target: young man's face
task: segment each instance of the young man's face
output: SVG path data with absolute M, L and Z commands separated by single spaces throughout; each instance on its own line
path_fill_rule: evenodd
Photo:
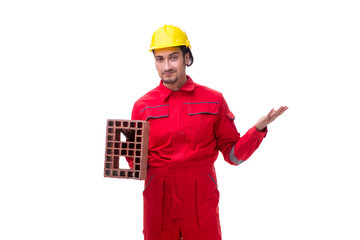
M 189 62 L 189 54 L 187 53 L 184 58 L 182 52 L 179 47 L 168 47 L 170 48 L 156 49 L 154 52 L 155 62 L 158 73 L 163 82 L 164 85 L 173 90 L 177 90 L 181 88 L 184 83 L 185 85 L 186 79 L 186 66 Z

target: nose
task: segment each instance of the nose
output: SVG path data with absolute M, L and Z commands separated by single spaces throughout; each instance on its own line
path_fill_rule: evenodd
M 164 70 L 166 71 L 171 69 L 171 67 L 170 63 L 168 59 L 167 58 L 164 62 Z

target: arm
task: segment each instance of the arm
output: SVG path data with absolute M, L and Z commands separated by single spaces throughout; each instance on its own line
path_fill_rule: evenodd
M 226 161 L 233 165 L 238 165 L 249 158 L 255 151 L 259 146 L 264 138 L 266 137 L 267 131 L 267 125 L 287 110 L 287 107 L 281 107 L 278 111 L 271 110 L 269 114 L 261 119 L 251 128 L 242 136 L 238 133 L 234 123 L 234 117 L 230 111 L 228 107 L 224 98 L 222 100 L 219 118 L 214 130 L 216 136 L 218 149 L 221 151 Z
M 231 150 L 230 154 L 230 158 L 231 162 L 237 165 L 248 159 L 259 146 L 266 135 L 267 131 L 267 125 L 273 121 L 288 109 L 285 105 L 285 107 L 282 106 L 277 110 L 272 109 L 267 115 L 259 119 L 259 120 L 245 135 L 241 137 Z
M 231 162 L 235 163 L 238 165 L 249 158 L 255 151 L 260 145 L 260 144 L 265 137 L 267 132 L 267 126 L 288 109 L 288 107 L 284 106 L 286 107 L 281 107 L 277 110 L 271 109 L 269 113 L 265 116 L 259 119 L 259 120 L 254 127 L 250 128 L 248 132 L 238 140 L 239 141 L 235 144 L 230 153 L 230 158 Z

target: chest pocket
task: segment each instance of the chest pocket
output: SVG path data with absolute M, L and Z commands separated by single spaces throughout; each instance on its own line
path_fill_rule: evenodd
M 143 114 L 143 119 L 147 121 L 152 119 L 165 118 L 169 116 L 169 109 L 168 104 L 164 105 L 161 105 L 152 107 L 152 106 L 147 107 L 140 111 L 141 114 Z
M 185 104 L 188 105 L 187 110 L 189 116 L 197 115 L 202 114 L 207 114 L 214 115 L 218 114 L 219 110 L 219 103 L 215 102 L 206 102 L 202 103 L 189 103 Z
M 170 105 L 167 104 L 163 105 L 153 106 L 149 106 L 141 110 L 142 117 L 141 118 L 146 121 L 150 122 L 149 139 L 149 148 L 155 148 L 161 146 L 166 145 L 167 142 L 169 138 L 168 123 L 169 110 L 169 106 Z
M 187 115 L 186 127 L 189 129 L 188 134 L 194 139 L 198 142 L 200 140 L 209 140 L 215 137 L 213 130 L 218 117 L 220 107 L 218 102 L 201 102 L 197 103 L 185 103 L 187 111 Z

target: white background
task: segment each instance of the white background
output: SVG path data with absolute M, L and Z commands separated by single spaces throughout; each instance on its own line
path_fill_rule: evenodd
M 142 239 L 142 181 L 103 178 L 106 118 L 129 119 L 134 101 L 158 84 L 159 80 L 151 54 L 147 51 L 152 33 L 165 23 L 177 25 L 186 31 L 190 40 L 195 60 L 187 72 L 195 81 L 221 91 L 235 116 L 239 132 L 243 134 L 262 116 L 272 108 L 287 105 L 291 109 L 269 126 L 268 135 L 259 149 L 249 160 L 238 167 L 229 166 L 220 155 L 216 164 L 220 194 L 220 214 L 224 240 L 233 239 L 257 240 L 262 239 L 292 240 L 297 239 L 360 239 L 359 152 L 359 117 L 360 11 L 356 1 L 343 0 L 261 1 L 82 1 L 78 0 L 48 1 L 8 1 L 0 2 L 0 97 L 1 115 L 0 134 L 1 142 L 0 191 L 0 239 Z

